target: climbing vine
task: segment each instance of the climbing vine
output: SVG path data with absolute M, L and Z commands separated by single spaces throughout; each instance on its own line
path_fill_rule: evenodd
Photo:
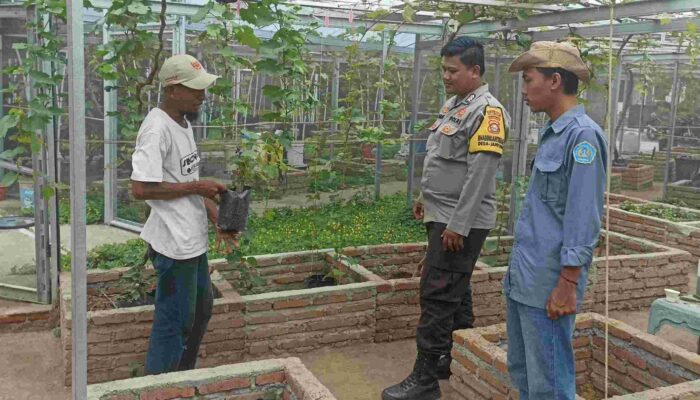
M 66 60 L 60 53 L 65 44 L 63 40 L 51 27 L 60 22 L 66 23 L 66 2 L 51 0 L 25 0 L 24 5 L 29 9 L 34 9 L 36 18 L 27 22 L 27 27 L 31 33 L 30 40 L 26 43 L 15 43 L 12 48 L 24 55 L 16 65 L 11 65 L 3 69 L 2 73 L 11 76 L 11 82 L 3 92 L 12 94 L 12 106 L 7 114 L 0 119 L 0 141 L 7 136 L 16 146 L 0 153 L 0 159 L 12 160 L 19 164 L 25 164 L 32 154 L 40 151 L 43 141 L 42 137 L 36 132 L 42 132 L 46 126 L 65 113 L 65 108 L 57 106 L 58 94 L 57 87 L 64 77 L 61 71 L 65 70 Z M 7 172 L 0 183 L 3 187 L 12 184 L 17 178 L 17 173 Z M 56 188 L 50 184 L 43 196 L 50 196 Z

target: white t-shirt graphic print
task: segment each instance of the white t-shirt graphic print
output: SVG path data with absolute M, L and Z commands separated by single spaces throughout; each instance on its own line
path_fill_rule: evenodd
M 195 143 L 191 126 L 183 128 L 161 109 L 153 108 L 141 124 L 136 142 L 136 147 L 132 157 L 132 180 L 143 182 L 158 182 L 185 183 L 199 180 L 199 166 L 200 160 Z M 203 198 L 199 195 L 190 195 L 170 200 L 147 200 L 147 204 L 151 207 L 150 215 L 140 235 L 155 251 L 173 259 L 182 260 L 199 256 L 207 251 L 208 243 L 207 230 L 208 226 L 206 210 Z

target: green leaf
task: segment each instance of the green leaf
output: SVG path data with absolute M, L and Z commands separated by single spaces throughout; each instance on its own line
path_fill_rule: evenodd
M 211 24 L 207 25 L 206 30 L 207 35 L 213 38 L 218 38 L 223 28 L 221 26 L 214 24 Z
M 49 186 L 45 186 L 42 191 L 42 197 L 44 200 L 48 200 L 52 197 L 55 196 L 56 191 L 53 187 Z
M 531 38 L 523 34 L 518 34 L 516 38 L 516 43 L 523 49 L 527 50 L 531 47 L 532 40 Z
M 5 172 L 5 173 L 0 181 L 0 186 L 2 186 L 6 187 L 11 185 L 17 180 L 18 176 L 18 174 L 14 172 Z
M 525 20 L 529 18 L 529 15 L 527 11 L 522 9 L 519 9 L 517 13 L 517 19 L 520 20 Z
M 402 13 L 403 19 L 406 22 L 413 22 L 416 14 L 416 10 L 409 4 L 407 4 L 404 8 Z
M 199 9 L 196 14 L 191 17 L 190 21 L 194 23 L 196 23 L 200 22 L 205 19 L 207 15 L 212 8 L 214 4 L 214 3 L 210 1 L 204 5 L 200 8 Z
M 276 101 L 281 99 L 285 97 L 286 91 L 278 86 L 272 85 L 265 85 L 263 88 L 263 95 L 265 96 L 272 101 Z
M 460 12 L 455 18 L 460 24 L 465 24 L 470 22 L 474 20 L 475 18 L 475 13 L 471 10 L 472 9 L 466 8 Z
M 149 7 L 141 3 L 133 3 L 128 5 L 127 10 L 129 12 L 133 14 L 142 15 L 146 15 L 149 11 Z
M 3 151 L 0 155 L 0 159 L 8 161 L 12 161 L 13 160 L 19 155 L 25 153 L 25 149 L 23 147 L 19 146 L 12 149 Z
M 0 139 L 4 138 L 7 134 L 8 130 L 16 126 L 19 121 L 18 117 L 15 115 L 4 115 L 0 120 Z
M 660 24 L 663 25 L 667 25 L 671 23 L 671 18 L 669 17 L 664 17 L 660 18 Z
M 235 34 L 236 40 L 241 44 L 255 49 L 259 48 L 261 43 L 260 39 L 256 36 L 254 30 L 248 26 L 244 26 L 239 28 Z
M 687 24 L 687 31 L 692 34 L 697 33 L 697 25 L 694 23 L 691 22 Z
M 279 172 L 277 167 L 273 165 L 263 165 L 262 168 L 263 172 L 268 178 L 272 179 L 278 177 Z
M 370 13 L 366 14 L 366 18 L 371 19 L 380 19 L 385 17 L 389 15 L 390 11 L 386 9 L 380 8 Z
M 280 121 L 282 118 L 281 114 L 278 112 L 270 112 L 263 114 L 261 117 L 262 120 L 268 122 L 276 121 Z
M 278 64 L 277 60 L 269 59 L 265 59 L 259 61 L 255 63 L 256 70 L 260 73 L 272 75 L 280 75 L 284 71 L 283 67 Z
M 30 78 L 36 82 L 46 84 L 52 84 L 54 83 L 54 79 L 52 77 L 45 73 L 40 71 L 35 70 L 31 70 L 28 74 Z

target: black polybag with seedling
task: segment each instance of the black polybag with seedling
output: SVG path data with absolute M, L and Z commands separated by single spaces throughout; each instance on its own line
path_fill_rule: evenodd
M 247 222 L 252 195 L 250 187 L 244 187 L 241 191 L 234 189 L 230 189 L 225 192 L 220 194 L 220 198 L 217 223 L 219 228 L 224 231 L 234 231 L 241 232 L 245 231 Z

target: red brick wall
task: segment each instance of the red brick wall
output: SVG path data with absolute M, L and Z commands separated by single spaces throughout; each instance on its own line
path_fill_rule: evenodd
M 327 400 L 335 400 L 334 396 L 306 369 L 299 359 L 290 358 L 286 359 L 277 359 L 234 365 L 229 365 L 224 368 L 198 369 L 197 371 L 186 371 L 173 373 L 156 378 L 152 376 L 130 379 L 115 383 L 88 386 L 88 400 L 162 400 L 186 398 L 211 398 L 235 400 L 257 400 L 263 398 L 280 398 L 286 400 L 302 400 L 306 399 Z
M 619 400 L 633 400 L 690 399 L 700 392 L 700 356 L 670 344 L 661 339 L 614 320 L 608 320 L 609 393 Z M 473 400 L 518 398 L 517 390 L 512 386 L 508 374 L 505 351 L 502 346 L 507 344 L 507 336 L 505 324 L 455 332 L 454 337 L 452 373 L 450 384 L 457 393 L 457 400 Z M 605 364 L 605 318 L 597 314 L 582 314 L 577 317 L 574 345 L 576 360 L 578 398 L 600 398 L 604 390 Z M 667 386 L 663 391 L 657 389 Z

